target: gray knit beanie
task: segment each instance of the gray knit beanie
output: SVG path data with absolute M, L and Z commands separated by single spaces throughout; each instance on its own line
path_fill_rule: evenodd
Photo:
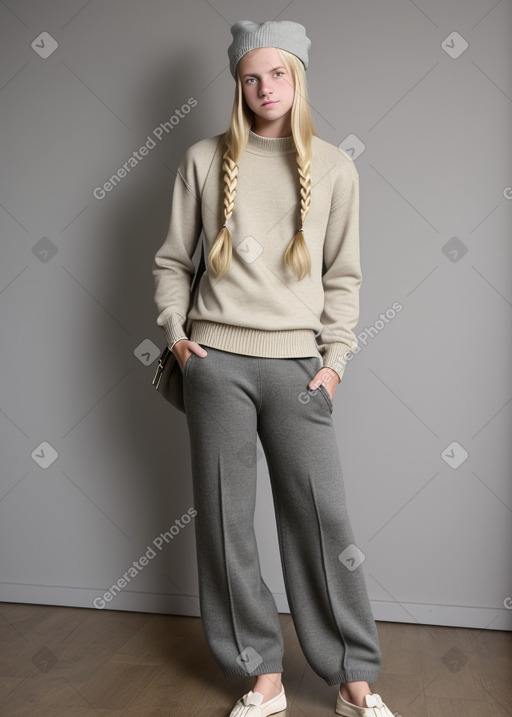
M 297 56 L 302 62 L 306 70 L 309 63 L 309 49 L 312 41 L 306 36 L 306 31 L 304 26 L 296 22 L 284 20 L 280 21 L 266 21 L 260 24 L 247 20 L 241 20 L 232 25 L 230 29 L 233 36 L 233 40 L 227 51 L 229 57 L 231 74 L 236 80 L 236 67 L 242 56 L 252 49 L 263 47 L 276 47 L 287 51 Z

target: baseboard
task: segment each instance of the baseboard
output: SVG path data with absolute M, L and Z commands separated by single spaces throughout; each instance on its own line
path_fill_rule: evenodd
M 191 616 L 200 617 L 199 598 L 195 595 L 176 595 L 134 591 L 125 589 L 107 599 L 101 589 L 10 583 L 0 583 L 0 601 L 5 602 L 117 610 Z M 437 605 L 388 601 L 370 601 L 375 620 L 380 621 L 484 629 L 512 631 L 512 609 L 446 605 Z M 282 593 L 273 593 L 279 613 L 289 613 L 286 595 Z

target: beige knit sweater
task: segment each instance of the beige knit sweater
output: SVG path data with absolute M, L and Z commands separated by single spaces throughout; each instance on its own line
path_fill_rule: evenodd
M 182 337 L 221 350 L 259 357 L 320 357 L 324 366 L 334 369 L 342 380 L 348 350 L 358 346 L 354 331 L 359 315 L 359 290 L 362 279 L 359 250 L 359 178 L 354 164 L 340 149 L 316 136 L 312 137 L 311 186 L 311 206 L 304 225 L 304 237 L 311 257 L 312 273 L 299 281 L 283 260 L 285 249 L 300 226 L 300 188 L 293 137 L 267 138 L 250 131 L 248 143 L 239 162 L 238 183 L 233 213 L 227 224 L 232 236 L 233 251 L 230 269 L 221 279 L 214 279 L 207 270 L 201 278 L 194 304 L 187 317 L 191 282 L 195 270 L 192 259 L 202 232 L 206 257 L 223 222 L 222 135 L 206 138 L 190 146 L 181 159 L 173 189 L 171 214 L 167 236 L 154 257 L 155 302 L 159 312 L 157 324 L 163 327 L 169 349 Z

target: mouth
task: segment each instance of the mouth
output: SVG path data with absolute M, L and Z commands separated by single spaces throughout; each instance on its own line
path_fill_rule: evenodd
M 271 106 L 277 103 L 277 101 L 269 101 L 264 103 L 263 102 L 262 106 L 265 107 Z

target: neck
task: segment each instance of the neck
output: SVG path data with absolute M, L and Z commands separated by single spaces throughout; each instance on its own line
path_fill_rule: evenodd
M 258 135 L 270 138 L 282 138 L 292 136 L 290 119 L 289 114 L 273 121 L 266 121 L 258 116 L 254 115 L 251 130 Z

